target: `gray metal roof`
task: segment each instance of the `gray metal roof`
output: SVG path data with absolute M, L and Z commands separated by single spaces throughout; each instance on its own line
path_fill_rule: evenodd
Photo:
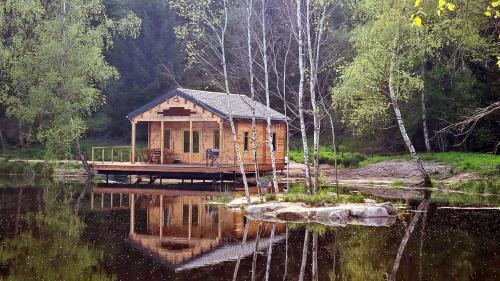
M 238 119 L 252 119 L 252 107 L 255 107 L 255 117 L 258 119 L 266 119 L 269 115 L 273 121 L 285 121 L 286 117 L 282 114 L 272 109 L 268 109 L 265 105 L 256 101 L 255 102 L 249 97 L 244 95 L 230 94 L 219 92 L 214 92 L 179 88 L 174 90 L 171 90 L 148 103 L 129 113 L 127 117 L 129 120 L 172 97 L 178 95 L 222 117 L 227 118 L 231 116 Z

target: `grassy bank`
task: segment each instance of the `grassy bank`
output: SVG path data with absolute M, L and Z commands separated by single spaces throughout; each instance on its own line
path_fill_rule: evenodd
M 498 174 L 500 165 L 500 156 L 491 154 L 481 153 L 453 152 L 437 152 L 435 153 L 419 153 L 419 156 L 425 161 L 431 161 L 452 166 L 454 173 L 470 171 L 485 175 L 491 175 Z M 410 160 L 411 158 L 410 154 L 387 155 L 367 155 L 356 152 L 350 152 L 342 151 L 342 146 L 339 149 L 337 161 L 340 168 L 363 166 L 389 160 L 399 159 Z M 319 156 L 320 164 L 334 164 L 334 155 L 331 147 L 321 146 L 319 152 Z M 290 160 L 297 162 L 303 162 L 303 152 L 299 149 L 290 150 Z

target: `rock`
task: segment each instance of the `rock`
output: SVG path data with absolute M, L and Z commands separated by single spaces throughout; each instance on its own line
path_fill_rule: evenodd
M 280 209 L 298 207 L 304 207 L 306 206 L 302 203 L 298 203 L 280 202 L 269 202 L 261 204 L 253 205 L 248 206 L 245 210 L 246 213 L 265 213 L 274 212 Z
M 295 206 L 293 207 L 289 207 L 280 209 L 275 212 L 275 216 L 279 219 L 287 221 L 307 221 L 310 217 L 310 212 L 309 208 L 307 208 L 300 206 Z
M 361 206 L 354 207 L 350 209 L 350 213 L 353 217 L 360 218 L 373 218 L 388 217 L 389 215 L 387 211 L 384 207 L 378 206 L 365 206 L 361 205 Z
M 377 206 L 381 206 L 381 207 L 385 208 L 389 216 L 397 216 L 397 210 L 395 206 L 391 203 L 389 202 L 385 202 L 377 205 Z
M 262 204 L 252 205 L 248 206 L 244 211 L 246 215 L 254 219 L 278 222 L 285 222 L 289 221 L 298 222 L 315 222 L 335 226 L 344 226 L 348 224 L 352 224 L 372 226 L 381 226 L 393 224 L 396 220 L 397 210 L 390 202 L 378 204 L 369 203 L 359 204 L 343 204 L 331 207 L 311 207 L 299 202 L 294 203 L 290 202 L 268 202 Z
M 374 203 L 372 204 L 376 203 L 376 201 L 372 199 L 363 199 L 363 202 L 366 203 Z
M 236 198 L 227 204 L 226 205 L 227 207 L 232 208 L 240 208 L 240 207 L 248 205 L 247 199 L 246 197 L 242 197 L 240 198 Z M 259 203 L 260 199 L 257 197 L 250 197 L 251 203 L 252 204 L 254 204 Z

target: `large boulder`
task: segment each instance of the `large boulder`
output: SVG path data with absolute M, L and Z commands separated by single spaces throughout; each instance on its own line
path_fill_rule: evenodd
M 358 218 L 373 218 L 388 217 L 389 215 L 386 209 L 386 208 L 379 206 L 367 206 L 359 205 L 361 206 L 357 206 L 350 208 L 350 212 L 351 216 Z

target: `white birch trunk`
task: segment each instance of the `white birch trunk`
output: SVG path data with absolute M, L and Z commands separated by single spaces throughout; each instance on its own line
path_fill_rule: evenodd
M 396 93 L 394 87 L 394 81 L 396 74 L 396 64 L 398 53 L 398 44 L 400 36 L 400 24 L 398 19 L 396 31 L 393 44 L 393 48 L 391 57 L 389 73 L 389 93 L 391 101 L 392 106 L 395 113 L 396 118 L 400 132 L 407 147 L 412 157 L 415 161 L 418 169 L 421 175 L 426 186 L 431 184 L 431 179 L 425 169 L 421 160 L 418 156 L 410 139 L 407 133 L 397 100 Z M 402 4 L 405 5 L 406 3 Z
M 252 15 L 253 1 L 249 0 L 247 3 L 247 40 L 248 62 L 249 71 L 250 87 L 251 97 L 253 102 L 252 113 L 252 122 L 251 126 L 252 134 L 252 149 L 255 173 L 256 184 L 259 197 L 262 199 L 260 188 L 260 181 L 258 164 L 257 155 L 257 139 L 255 111 L 256 102 L 255 95 L 254 81 L 253 64 L 252 56 L 251 37 L 251 19 Z
M 422 119 L 422 123 L 423 129 L 424 139 L 426 150 L 427 152 L 431 152 L 431 148 L 428 130 L 427 122 L 425 98 L 425 93 L 424 89 L 422 89 L 421 94 L 421 101 Z M 425 71 L 425 64 L 424 66 L 423 64 L 421 73 L 422 79 L 424 79 Z
M 299 281 L 303 281 L 304 280 L 305 270 L 307 262 L 308 247 L 309 241 L 309 231 L 306 226 L 305 232 L 303 248 L 302 253 L 302 258 L 299 276 Z
M 268 249 L 267 257 L 266 270 L 265 281 L 268 281 L 269 279 L 269 275 L 270 271 L 272 254 L 273 242 L 275 234 L 275 230 L 276 226 L 273 222 L 272 230 L 271 231 L 269 244 Z
M 296 0 L 296 11 L 298 34 L 297 33 L 298 45 L 298 52 L 299 70 L 300 76 L 298 94 L 298 108 L 300 127 L 302 137 L 302 141 L 304 158 L 305 177 L 306 183 L 306 189 L 308 193 L 311 193 L 311 179 L 309 161 L 309 151 L 306 128 L 305 129 L 304 110 L 303 100 L 304 98 L 304 73 L 303 50 L 303 41 L 302 36 L 303 32 L 301 16 L 301 0 Z
M 313 166 L 314 174 L 313 189 L 313 193 L 317 192 L 319 188 L 319 177 L 320 173 L 319 168 L 319 137 L 320 131 L 319 112 L 319 108 L 316 101 L 316 76 L 317 78 L 316 67 L 317 63 L 314 56 L 313 52 L 313 48 L 311 34 L 311 29 L 310 18 L 311 14 L 310 7 L 310 0 L 306 0 L 306 21 L 307 47 L 308 51 L 310 72 L 309 81 L 310 98 L 311 102 L 313 117 L 313 125 L 314 129 L 313 134 Z
M 245 195 L 249 204 L 251 202 L 250 197 L 248 184 L 243 162 L 239 145 L 238 144 L 238 140 L 234 122 L 232 115 L 230 115 L 229 120 L 234 148 L 242 177 L 242 180 L 244 185 Z M 226 0 L 224 0 L 224 26 L 222 30 L 221 39 L 221 52 L 223 71 L 225 87 L 226 92 L 229 96 L 230 92 L 229 87 L 229 83 L 227 71 L 227 66 L 225 52 L 225 34 L 227 26 L 227 12 L 228 14 Z
M 264 78 L 266 101 L 266 107 L 271 110 L 270 103 L 269 78 L 269 74 L 267 54 L 267 42 L 266 33 L 265 10 L 266 0 L 261 0 L 261 9 L 262 31 L 262 50 L 263 58 L 264 74 Z M 279 192 L 276 176 L 276 164 L 275 153 L 273 144 L 272 127 L 271 117 L 268 114 L 267 118 L 267 141 L 271 158 L 272 170 L 272 181 L 274 192 L 277 193 Z

